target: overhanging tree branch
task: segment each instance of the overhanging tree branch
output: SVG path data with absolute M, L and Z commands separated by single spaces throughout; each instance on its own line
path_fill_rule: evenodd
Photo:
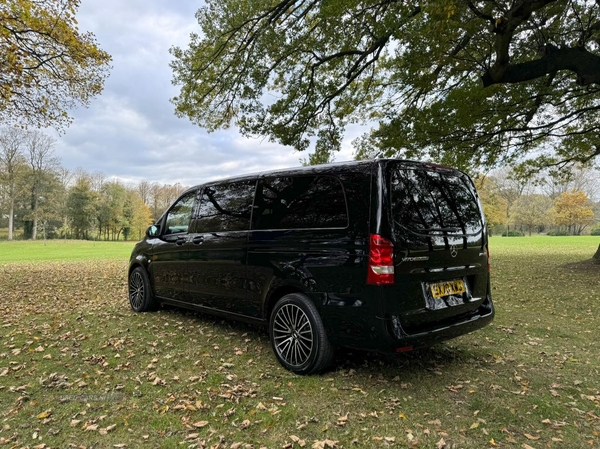
M 581 47 L 569 48 L 559 48 L 547 43 L 544 56 L 539 59 L 507 66 L 504 72 L 500 78 L 494 78 L 491 72 L 485 73 L 482 77 L 483 86 L 486 87 L 494 84 L 515 83 L 519 83 L 535 79 L 562 70 L 568 70 L 577 74 L 577 84 L 584 86 L 595 84 L 600 84 L 600 56 L 592 53 Z

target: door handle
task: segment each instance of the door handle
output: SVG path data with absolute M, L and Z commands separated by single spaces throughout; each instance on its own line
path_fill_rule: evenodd
M 197 236 L 192 239 L 193 244 L 194 244 L 198 245 L 203 243 L 204 241 L 204 237 L 202 236 Z
M 186 240 L 187 239 L 183 236 L 180 236 L 176 239 L 175 243 L 180 246 L 184 244 Z

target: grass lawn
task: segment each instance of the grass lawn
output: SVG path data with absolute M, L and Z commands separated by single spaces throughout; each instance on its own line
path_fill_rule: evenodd
M 332 371 L 320 376 L 300 377 L 283 370 L 274 359 L 265 331 L 254 327 L 169 308 L 155 313 L 133 314 L 127 305 L 125 272 L 131 244 L 90 243 L 92 250 L 76 243 L 51 242 L 66 260 L 42 260 L 43 243 L 0 243 L 0 447 L 59 448 L 159 447 L 164 448 L 295 448 L 388 447 L 411 448 L 579 448 L 600 446 L 600 346 L 597 342 L 600 325 L 600 266 L 588 263 L 600 242 L 598 237 L 491 238 L 493 294 L 497 310 L 496 320 L 489 327 L 432 348 L 396 356 L 341 352 Z
M 73 261 L 97 259 L 110 260 L 110 259 L 127 260 L 136 242 L 101 242 L 72 240 L 18 241 L 14 241 L 0 241 L 0 264 L 8 262 L 27 261 Z

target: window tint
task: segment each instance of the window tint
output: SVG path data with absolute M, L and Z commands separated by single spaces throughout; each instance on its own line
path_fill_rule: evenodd
M 346 227 L 348 222 L 345 198 L 341 183 L 337 178 L 330 176 L 305 176 L 301 177 L 283 177 L 263 179 L 259 181 L 256 196 L 253 223 L 253 229 L 263 230 L 270 229 L 293 229 Z
M 193 205 L 196 192 L 190 192 L 177 201 L 167 214 L 165 225 L 165 234 L 171 234 L 183 232 L 187 232 L 192 214 Z
M 243 181 L 206 187 L 204 188 L 197 214 L 196 227 L 195 231 L 200 233 L 207 232 L 220 232 L 229 231 L 248 230 L 249 228 L 252 206 L 252 200 L 255 188 L 255 181 Z
M 475 193 L 466 176 L 461 173 L 410 169 L 403 169 L 394 171 L 391 177 L 392 214 L 397 225 L 419 233 L 430 234 L 471 234 L 478 233 L 483 226 L 481 214 Z

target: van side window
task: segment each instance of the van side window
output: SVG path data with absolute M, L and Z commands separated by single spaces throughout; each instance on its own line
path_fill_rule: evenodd
M 340 228 L 345 228 L 348 223 L 348 217 L 345 197 L 341 183 L 338 179 L 332 176 L 301 176 L 299 177 L 282 177 L 268 178 L 260 180 L 257 189 L 253 218 L 253 229 L 261 230 L 274 229 Z
M 196 227 L 195 231 L 199 233 L 214 232 L 236 231 L 249 229 L 253 198 L 255 189 L 255 181 L 240 181 L 235 182 L 205 187 L 202 194 L 196 217 Z
M 192 214 L 192 212 L 196 191 L 187 194 L 179 199 L 169 211 L 167 214 L 165 224 L 165 235 L 179 233 L 187 232 Z

